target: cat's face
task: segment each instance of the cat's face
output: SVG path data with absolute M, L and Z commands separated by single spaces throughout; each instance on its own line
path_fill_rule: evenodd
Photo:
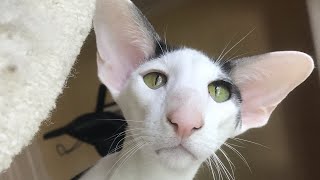
M 129 129 L 138 129 L 127 134 L 131 134 L 135 137 L 148 143 L 142 150 L 152 155 L 169 166 L 176 168 L 184 168 L 195 162 L 202 162 L 220 147 L 224 143 L 226 139 L 233 135 L 236 129 L 239 128 L 240 98 L 237 88 L 233 83 L 231 77 L 223 70 L 221 65 L 215 62 L 199 51 L 185 48 L 171 51 L 140 65 L 129 77 L 126 85 L 118 98 L 118 102 L 129 124 Z M 154 88 L 157 83 L 160 84 Z
M 108 88 L 123 112 L 129 125 L 127 136 L 146 143 L 141 150 L 144 154 L 155 158 L 170 168 L 186 168 L 202 162 L 216 151 L 228 138 L 242 133 L 251 128 L 261 127 L 266 124 L 272 112 L 276 107 L 291 91 L 308 77 L 313 69 L 313 61 L 309 56 L 303 53 L 290 51 L 284 52 L 276 52 L 240 59 L 225 63 L 219 63 L 200 52 L 189 48 L 172 49 L 163 44 L 149 23 L 130 1 L 108 0 L 97 1 L 97 12 L 94 21 L 94 26 L 97 38 L 98 56 L 98 74 L 100 79 Z

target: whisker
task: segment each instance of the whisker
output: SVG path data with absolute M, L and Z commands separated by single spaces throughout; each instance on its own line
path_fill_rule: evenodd
M 135 153 L 145 145 L 148 143 L 144 143 L 140 145 L 138 144 L 134 149 L 133 148 L 131 152 L 130 150 L 130 154 L 129 152 L 127 156 L 126 154 L 126 156 L 122 161 L 121 163 L 114 172 L 114 174 L 118 173 L 118 171 L 122 168 L 123 164 L 127 162 Z
M 166 46 L 166 51 L 169 52 L 168 48 L 166 35 L 168 27 L 168 25 L 165 26 L 164 35 L 164 42 Z
M 151 33 L 152 38 L 155 40 L 162 52 L 163 53 L 165 53 L 159 41 L 160 40 L 159 36 L 156 35 L 158 34 Z M 144 28 L 140 28 L 140 30 L 145 34 L 149 34 L 144 31 Z
M 242 154 L 237 150 L 231 146 L 230 146 L 226 144 L 223 144 L 230 149 L 238 155 L 242 161 L 246 164 L 252 174 L 251 166 L 250 168 L 249 164 Z
M 210 161 L 214 162 L 215 168 L 218 174 L 218 177 L 220 179 L 218 180 L 223 179 L 223 173 L 228 179 L 229 180 L 230 180 L 230 176 L 232 180 L 233 178 L 234 180 L 234 172 L 231 166 L 231 163 L 228 162 L 232 170 L 233 177 L 229 171 L 220 160 L 221 159 L 216 159 L 219 157 L 215 154 L 217 153 L 213 153 L 213 155 L 212 155 L 207 159 L 211 159 L 208 161 L 212 162 Z M 207 144 L 203 143 L 205 144 L 202 144 L 202 148 L 203 147 L 210 149 Z M 229 160 L 231 161 L 230 158 Z M 233 163 L 232 164 L 234 167 Z M 203 146 L 204 145 L 206 146 Z
M 108 149 L 108 154 L 110 152 L 111 148 L 116 140 L 119 136 L 125 133 L 131 132 L 136 130 L 140 130 L 143 128 L 137 128 L 133 129 L 129 129 L 120 133 L 119 132 L 116 138 L 114 138 L 114 139 L 110 146 L 109 151 Z
M 144 146 L 148 143 L 144 142 L 146 143 L 142 144 L 127 156 L 119 166 L 118 168 L 120 171 L 121 168 L 133 155 Z
M 224 62 L 228 62 L 230 58 L 231 59 L 234 55 L 235 57 L 235 55 L 241 48 L 242 47 L 239 48 L 231 55 L 227 58 L 225 59 L 228 59 Z
M 222 60 L 225 56 L 226 55 L 235 47 L 240 43 L 248 36 L 256 29 L 254 28 L 250 31 L 242 38 L 234 45 L 221 57 Z
M 111 139 L 116 136 L 117 136 L 115 139 L 121 135 L 125 133 L 127 133 L 133 131 L 139 130 L 143 130 L 143 128 L 135 128 L 133 129 L 128 129 L 126 130 L 115 134 L 110 137 L 109 137 L 106 139 L 102 141 L 106 141 Z
M 110 150 L 111 151 L 107 153 L 114 153 L 121 148 L 122 148 L 126 145 L 127 146 L 128 146 L 135 143 L 136 140 L 134 139 L 129 140 L 126 144 L 124 144 L 124 143 L 120 145 L 117 144 L 115 148 Z
M 228 43 L 227 43 L 222 51 L 218 57 L 216 61 L 219 63 L 220 62 L 222 58 L 220 58 L 224 55 L 223 54 L 228 47 L 229 45 L 238 33 L 234 35 Z
M 139 23 L 137 19 L 134 18 L 132 19 L 137 26 L 141 28 L 138 29 L 144 33 L 142 34 L 151 35 L 151 39 L 152 37 L 156 42 L 160 48 L 163 54 L 164 52 L 161 46 L 159 41 L 160 39 L 160 37 L 155 33 L 150 33 L 146 32 L 144 27 Z M 133 32 L 135 31 L 130 31 L 129 29 L 129 32 Z M 135 34 L 132 35 L 135 36 Z
M 133 144 L 135 145 L 131 145 L 134 147 L 128 148 L 129 149 L 125 152 L 123 153 L 125 154 L 121 154 L 121 156 L 114 164 L 110 169 L 107 174 L 108 175 L 110 175 L 113 170 L 120 160 L 126 156 L 127 154 L 131 152 L 138 147 L 140 146 L 137 144 Z
M 245 148 L 246 147 L 242 146 L 236 144 L 225 142 L 227 144 L 231 146 L 233 146 L 241 148 Z
M 219 163 L 217 164 L 221 164 L 220 165 L 222 169 L 222 170 L 225 174 L 228 179 L 228 180 L 232 180 L 230 179 L 234 180 L 233 176 L 232 176 L 228 170 L 220 159 L 216 154 L 214 154 L 215 160 Z
M 156 39 L 156 42 L 161 50 L 164 55 L 165 53 L 159 41 Z
M 233 179 L 235 179 L 235 175 L 233 167 L 234 169 L 235 167 L 235 166 L 228 156 L 228 154 L 221 148 L 217 149 L 220 151 L 228 162 L 230 168 L 232 172 Z
M 235 166 L 231 160 L 228 156 L 228 155 L 221 147 L 216 151 L 220 151 L 224 157 L 227 161 L 231 170 L 231 174 L 228 169 L 223 163 L 218 156 L 214 152 L 213 154 L 210 158 L 215 164 L 216 169 L 218 173 L 218 177 L 223 179 L 223 177 L 222 172 L 228 179 L 229 180 L 234 180 L 235 178 Z M 244 161 L 249 168 L 251 172 L 251 170 L 247 162 L 243 156 L 238 154 L 239 152 L 234 148 L 226 142 L 221 145 L 224 145 L 231 149 L 234 152 Z M 202 147 L 210 149 L 210 144 L 207 143 L 207 141 L 204 141 L 200 143 Z M 216 141 L 215 143 L 217 143 Z
M 209 158 L 208 157 L 208 161 L 209 162 L 205 161 L 207 165 L 210 170 L 214 180 L 216 180 L 215 174 L 211 163 L 211 159 Z
M 234 56 L 235 57 L 231 57 L 226 60 L 225 63 L 229 62 L 235 59 L 244 57 L 246 55 L 254 53 L 252 51 L 250 52 L 242 53 L 242 54 Z
M 117 144 L 116 147 L 117 148 L 111 149 L 114 151 L 110 151 L 112 152 L 110 153 L 115 152 L 119 149 L 125 147 L 123 146 L 128 146 L 137 142 L 137 138 L 133 138 L 129 140 L 128 141 L 125 137 L 125 142 L 121 145 L 119 145 L 120 140 Z M 145 140 L 144 138 L 150 137 L 148 136 L 141 136 L 141 134 L 138 138 L 139 141 L 139 138 L 143 139 L 144 142 Z M 151 144 L 151 142 L 147 142 L 150 144 Z M 136 136 L 138 136 L 137 134 Z
M 116 152 L 117 150 L 121 148 L 125 145 L 131 144 L 135 142 L 136 141 L 135 136 L 140 136 L 141 138 L 144 137 L 139 135 L 141 134 L 129 134 L 131 135 L 126 135 L 126 136 L 120 139 L 116 145 L 117 146 L 113 149 L 112 149 L 113 151 L 111 152 Z M 119 146 L 119 144 L 124 140 L 126 140 L 126 142 Z M 133 139 L 129 140 L 127 140 L 129 137 L 133 137 Z
M 252 141 L 239 138 L 235 137 L 236 138 L 231 138 L 231 139 L 236 141 L 239 142 L 244 141 L 242 142 L 247 142 L 252 144 L 257 145 L 261 147 L 265 148 L 269 150 L 270 150 L 272 149 L 268 147 L 259 143 Z
M 210 158 L 214 163 L 216 169 L 218 173 L 219 180 L 222 178 L 223 180 L 223 174 L 222 176 L 220 165 L 218 164 L 216 159 L 215 156 L 211 156 Z

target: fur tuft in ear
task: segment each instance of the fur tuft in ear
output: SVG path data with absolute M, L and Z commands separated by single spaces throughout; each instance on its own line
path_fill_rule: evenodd
M 96 7 L 96 13 L 94 19 L 94 28 L 96 37 L 98 52 L 97 56 L 98 74 L 100 79 L 108 88 L 115 99 L 121 91 L 132 71 L 140 64 L 154 54 L 156 46 L 156 42 L 160 40 L 159 36 L 156 33 L 151 25 L 130 0 L 97 0 Z
M 305 80 L 311 73 L 314 68 L 314 64 L 312 58 L 308 55 L 300 52 L 288 51 L 282 52 L 274 52 L 252 57 L 240 59 L 233 62 L 231 62 L 231 76 L 236 84 L 240 89 L 243 101 L 242 103 L 241 110 L 242 126 L 240 130 L 236 135 L 242 133 L 251 128 L 261 127 L 266 124 L 271 114 L 276 107 L 291 91 Z

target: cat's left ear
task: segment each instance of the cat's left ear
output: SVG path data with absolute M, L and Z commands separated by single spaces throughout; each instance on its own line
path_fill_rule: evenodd
M 118 98 L 117 97 L 126 83 L 126 81 L 132 72 L 136 67 L 155 53 L 156 43 L 160 39 L 149 22 L 147 20 L 130 0 L 97 0 L 96 5 L 96 13 L 94 19 L 94 27 L 98 52 L 97 56 L 98 72 L 99 79 L 106 85 L 114 98 Z
M 300 52 L 288 51 L 282 52 L 274 52 L 252 57 L 236 60 L 231 63 L 231 76 L 236 85 L 239 87 L 243 100 L 241 108 L 241 113 L 242 125 L 235 135 L 240 134 L 251 128 L 261 127 L 266 124 L 272 112 L 277 106 L 291 91 L 305 80 L 311 73 L 314 68 L 314 64 L 312 58 L 308 55 Z

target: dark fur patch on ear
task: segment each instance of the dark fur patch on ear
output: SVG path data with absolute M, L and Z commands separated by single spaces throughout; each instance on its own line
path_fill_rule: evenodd
M 241 128 L 242 124 L 241 113 L 240 109 L 237 115 L 236 124 L 235 128 Z
M 228 74 L 230 74 L 230 73 L 232 69 L 232 65 L 231 61 L 230 61 L 223 63 L 221 67 L 224 72 Z
M 236 101 L 237 106 L 240 107 L 243 100 L 242 99 L 241 93 L 239 87 L 234 84 L 232 84 L 231 92 L 234 96 Z M 233 67 L 234 67 L 233 63 L 229 61 L 229 62 L 224 63 L 222 66 L 220 66 L 225 73 L 229 76 Z M 241 112 L 239 108 L 239 111 L 237 115 L 236 124 L 236 128 L 240 127 L 241 128 L 242 123 Z
M 240 90 L 236 85 L 232 85 L 232 94 L 234 94 L 236 98 L 237 99 L 239 104 L 243 103 L 242 102 L 242 99 Z
M 220 66 L 224 73 L 226 73 L 230 78 L 231 79 L 230 75 L 231 71 L 234 66 L 234 64 L 230 61 L 228 62 L 226 62 Z M 235 95 L 239 103 L 243 102 L 242 101 L 241 93 L 239 88 L 234 84 L 232 84 L 232 94 L 236 94 Z
M 234 97 L 233 100 L 236 104 L 239 109 L 239 111 L 236 118 L 236 123 L 235 128 L 238 128 L 240 125 L 240 128 L 242 123 L 241 116 L 241 111 L 240 111 L 242 100 L 241 94 L 240 90 L 236 85 L 232 84 L 231 92 Z
M 154 59 L 162 56 L 167 53 L 171 52 L 178 49 L 179 48 L 177 48 L 173 46 L 169 45 L 162 41 L 158 41 L 160 42 L 155 42 L 155 51 L 154 55 L 149 59 Z

